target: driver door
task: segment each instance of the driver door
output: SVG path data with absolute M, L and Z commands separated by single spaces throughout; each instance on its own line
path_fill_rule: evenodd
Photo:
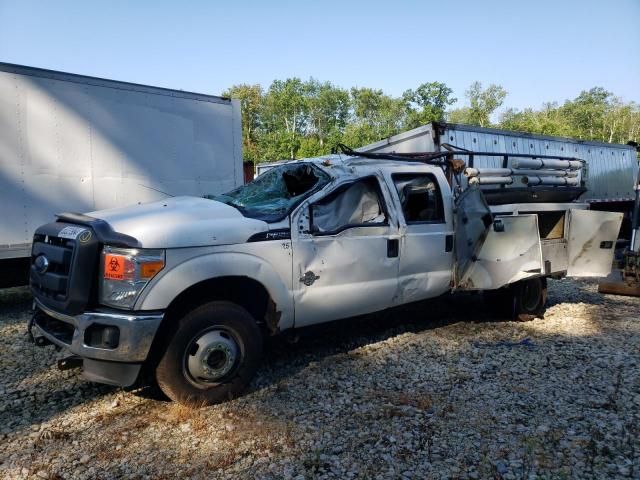
M 382 189 L 378 178 L 370 176 L 338 187 L 322 198 L 305 204 L 292 219 L 293 278 L 295 313 L 295 326 L 304 326 L 369 313 L 387 308 L 393 304 L 398 287 L 399 239 L 396 220 L 390 219 L 387 207 L 388 196 L 387 191 Z

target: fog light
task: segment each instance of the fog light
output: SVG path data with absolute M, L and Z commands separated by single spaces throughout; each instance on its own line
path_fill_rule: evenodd
M 109 326 L 95 323 L 85 330 L 84 341 L 85 345 L 92 347 L 99 348 L 113 349 L 118 347 L 119 341 L 119 328 L 114 326 Z

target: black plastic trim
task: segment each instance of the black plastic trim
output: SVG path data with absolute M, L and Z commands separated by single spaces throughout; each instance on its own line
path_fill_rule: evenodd
M 116 247 L 135 248 L 142 247 L 138 240 L 133 237 L 114 231 L 110 224 L 103 220 L 86 215 L 77 213 L 61 213 L 56 216 L 58 221 L 91 227 L 101 243 L 107 245 Z
M 562 203 L 575 201 L 588 190 L 583 187 L 525 187 L 519 188 L 496 189 L 491 189 L 481 188 L 486 200 L 489 205 L 497 205 L 517 203 L 530 203 L 549 202 Z
M 291 239 L 291 230 L 288 228 L 284 228 L 282 229 L 276 229 L 264 232 L 260 232 L 253 235 L 246 242 L 259 242 L 263 241 L 286 240 Z

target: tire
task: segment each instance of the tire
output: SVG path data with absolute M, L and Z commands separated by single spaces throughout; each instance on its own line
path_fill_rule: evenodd
M 534 278 L 520 281 L 506 287 L 496 290 L 492 290 L 483 292 L 484 299 L 490 309 L 496 314 L 501 316 L 505 316 L 517 321 L 527 321 L 537 318 L 542 318 L 546 309 L 547 293 L 547 285 L 546 278 Z
M 239 396 L 247 386 L 260 364 L 262 357 L 263 345 L 262 334 L 253 317 L 243 308 L 230 302 L 216 301 L 201 305 L 188 313 L 179 320 L 179 326 L 157 366 L 155 372 L 156 380 L 162 392 L 172 400 L 193 407 L 199 407 L 222 402 Z
M 518 282 L 513 285 L 514 300 L 514 320 L 527 321 L 537 318 L 543 318 L 546 309 L 547 293 L 547 283 L 546 278 L 542 278 L 538 277 Z

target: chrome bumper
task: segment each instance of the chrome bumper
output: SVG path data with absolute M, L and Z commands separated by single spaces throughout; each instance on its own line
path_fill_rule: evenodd
M 147 357 L 156 332 L 163 318 L 163 313 L 140 313 L 88 312 L 75 316 L 66 315 L 52 310 L 36 300 L 36 307 L 48 316 L 65 323 L 72 325 L 74 329 L 71 342 L 67 343 L 35 322 L 32 327 L 34 334 L 41 335 L 54 344 L 67 349 L 74 354 L 84 358 L 117 362 L 124 362 L 137 363 L 145 361 Z M 116 348 L 100 348 L 84 344 L 86 329 L 94 323 L 98 323 L 105 326 L 116 326 L 119 330 L 119 341 Z

